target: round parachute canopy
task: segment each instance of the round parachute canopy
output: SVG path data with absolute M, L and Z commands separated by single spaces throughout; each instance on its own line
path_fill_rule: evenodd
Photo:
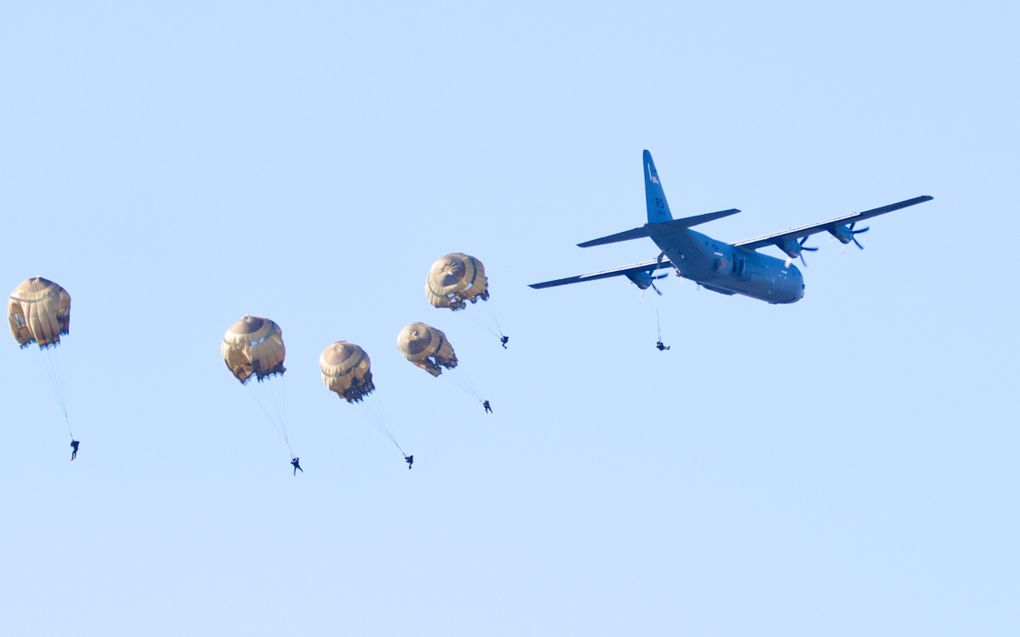
M 466 308 L 466 300 L 475 303 L 478 299 L 487 300 L 489 295 L 484 265 L 477 258 L 461 253 L 453 253 L 440 258 L 432 265 L 427 278 L 425 289 L 427 298 L 430 304 L 438 308 L 449 308 L 454 311 Z
M 282 338 L 282 331 L 278 325 L 270 319 L 245 315 L 225 332 L 221 345 L 221 353 L 228 370 L 244 385 L 254 375 L 259 382 L 275 374 L 285 374 L 284 362 L 286 351 Z
M 407 360 L 437 377 L 442 373 L 442 368 L 452 369 L 456 367 L 458 362 L 455 352 L 443 332 L 422 322 L 416 322 L 405 326 L 398 335 L 397 345 Z
M 323 381 L 326 387 L 350 403 L 358 402 L 375 389 L 372 379 L 370 358 L 360 346 L 344 341 L 340 341 L 327 346 L 320 356 L 319 363 Z
M 70 309 L 71 297 L 60 285 L 41 277 L 33 277 L 21 283 L 11 294 L 9 298 L 8 313 L 9 323 L 12 335 L 23 349 L 34 343 L 38 343 L 40 349 L 58 345 L 62 336 L 69 334 Z

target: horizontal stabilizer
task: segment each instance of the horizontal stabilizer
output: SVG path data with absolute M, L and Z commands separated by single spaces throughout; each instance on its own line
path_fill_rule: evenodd
M 739 213 L 740 209 L 729 209 L 720 211 L 712 212 L 659 223 L 650 223 L 643 226 L 581 243 L 577 246 L 584 248 L 619 242 L 646 237 L 668 235 L 680 230 L 728 216 Z
M 650 236 L 647 225 L 636 228 L 581 243 L 577 245 L 583 248 L 625 241 Z
M 659 259 L 615 268 L 603 271 L 572 276 L 550 281 L 530 284 L 532 288 L 539 289 L 595 280 L 618 276 L 627 276 L 641 274 L 653 275 L 658 270 L 673 268 L 672 264 L 668 258 Z
M 670 222 L 668 224 L 681 224 L 685 227 L 690 227 L 712 221 L 739 213 L 740 209 L 728 209 L 687 217 Z

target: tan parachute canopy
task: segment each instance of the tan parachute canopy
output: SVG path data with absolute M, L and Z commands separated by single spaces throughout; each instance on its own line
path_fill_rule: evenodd
M 33 277 L 21 283 L 10 295 L 8 309 L 9 323 L 12 335 L 23 349 L 36 342 L 42 348 L 59 345 L 61 336 L 69 334 L 70 307 L 71 297 L 60 285 L 41 277 Z
M 458 362 L 455 352 L 443 332 L 422 322 L 417 322 L 405 326 L 398 335 L 397 345 L 401 352 L 410 362 L 437 377 L 442 373 L 442 368 L 452 369 L 456 367 Z
M 427 278 L 425 289 L 427 298 L 430 304 L 438 308 L 449 308 L 455 311 L 466 307 L 465 300 L 474 303 L 479 299 L 488 300 L 489 294 L 484 265 L 477 258 L 461 253 L 453 253 L 440 258 L 432 265 Z
M 375 389 L 372 379 L 370 358 L 360 346 L 346 341 L 340 341 L 327 346 L 321 354 L 319 361 L 323 381 L 327 388 L 351 403 L 360 401 Z
M 286 370 L 284 363 L 286 351 L 282 338 L 282 331 L 276 323 L 269 319 L 245 315 L 225 332 L 221 345 L 221 354 L 226 365 L 232 374 L 244 385 L 253 374 L 260 381 L 275 374 L 283 374 Z

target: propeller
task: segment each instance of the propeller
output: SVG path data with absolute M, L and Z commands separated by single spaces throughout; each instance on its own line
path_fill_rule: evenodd
M 849 236 L 849 240 L 843 242 L 843 252 L 845 252 L 850 242 L 854 243 L 859 249 L 864 250 L 863 246 L 857 239 L 855 235 L 867 232 L 871 228 L 866 227 L 856 230 L 854 229 L 855 223 L 851 223 L 845 230 L 845 236 Z
M 662 296 L 663 294 L 655 284 L 654 281 L 666 278 L 668 276 L 667 272 L 659 275 L 650 276 L 649 286 L 645 288 L 643 288 L 640 297 L 643 300 L 646 294 L 649 287 L 654 290 L 658 296 Z
M 803 251 L 809 251 L 813 252 L 818 250 L 818 247 L 808 246 L 804 245 L 808 238 L 807 235 L 797 242 L 797 254 L 805 268 L 806 266 L 806 261 L 803 255 Z M 785 267 L 789 267 L 795 257 L 789 256 L 788 257 L 785 262 Z
M 867 232 L 871 228 L 867 227 L 858 230 L 854 230 L 855 223 L 851 223 L 849 227 L 850 232 L 852 241 L 856 244 L 859 249 L 863 250 L 863 247 L 859 241 L 857 240 L 855 235 L 860 234 Z

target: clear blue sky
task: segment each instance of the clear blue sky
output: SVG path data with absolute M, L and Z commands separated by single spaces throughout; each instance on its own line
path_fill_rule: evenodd
M 1017 333 L 1018 11 L 1013 3 L 700 3 L 562 4 L 396 3 L 162 3 L 6 3 L 0 11 L 0 207 L 6 222 L 0 268 L 3 291 L 36 274 L 58 281 L 73 295 L 72 333 L 61 348 L 71 419 L 82 446 L 78 461 L 69 463 L 66 431 L 35 351 L 0 346 L 4 374 L 0 477 L 0 634 L 19 636 L 392 635 L 991 636 L 1020 634 L 1020 476 L 1016 419 Z M 822 237 L 805 273 L 807 295 L 792 307 L 716 295 L 671 277 L 658 300 L 619 280 L 535 292 L 526 283 L 655 257 L 650 241 L 580 251 L 574 244 L 644 222 L 640 153 L 652 150 L 674 214 L 738 207 L 745 212 L 704 228 L 731 242 L 923 194 L 936 201 L 873 220 L 862 252 Z M 288 348 L 286 419 L 307 473 L 291 478 L 286 447 L 218 357 L 221 334 L 246 312 L 279 322 Z M 507 352 L 465 312 L 445 314 L 426 305 L 422 287 L 429 263 L 451 250 L 473 253 L 488 265 L 494 310 L 512 341 Z M 360 343 L 373 358 L 379 405 L 416 464 L 409 472 L 389 442 L 320 383 L 316 360 L 323 347 L 340 338 Z M 454 385 L 406 364 L 394 346 L 400 327 L 420 319 L 447 331 L 469 376 L 493 402 L 491 417 Z M 670 352 L 654 350 L 656 307 Z

